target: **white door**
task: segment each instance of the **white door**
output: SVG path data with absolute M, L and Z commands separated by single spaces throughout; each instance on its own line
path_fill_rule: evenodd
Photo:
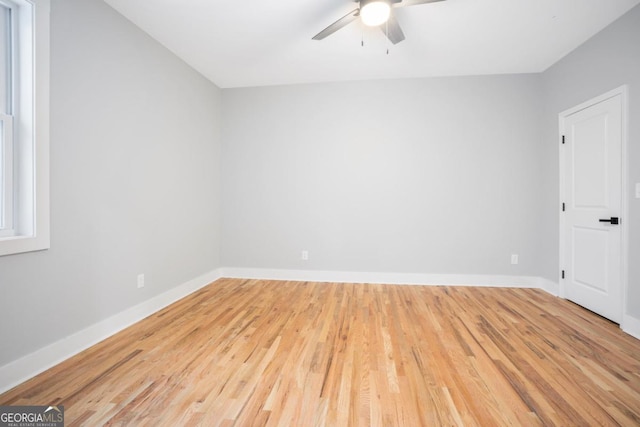
M 564 142 L 561 147 L 561 196 L 564 210 L 561 214 L 561 255 L 564 297 L 619 324 L 622 319 L 622 225 L 626 218 L 622 218 L 622 134 L 623 93 L 617 93 L 582 105 L 560 115 L 560 124 Z

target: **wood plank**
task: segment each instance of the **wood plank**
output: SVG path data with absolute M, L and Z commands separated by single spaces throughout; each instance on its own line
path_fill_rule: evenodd
M 530 425 L 640 425 L 640 341 L 621 332 L 618 326 L 569 302 L 551 296 L 540 290 L 433 286 L 405 286 L 221 279 L 0 396 L 0 405 L 35 404 L 64 404 L 67 425 L 186 425 L 195 426 L 260 425 L 349 426 Z

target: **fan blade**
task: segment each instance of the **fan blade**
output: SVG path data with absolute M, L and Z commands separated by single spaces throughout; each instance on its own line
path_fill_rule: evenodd
M 311 39 L 316 40 L 321 40 L 337 31 L 357 19 L 359 15 L 359 8 L 357 8 L 330 25 Z
M 389 18 L 386 24 L 380 25 L 380 28 L 383 32 L 394 45 L 404 40 L 405 36 L 396 18 L 392 14 Z
M 402 7 L 411 6 L 437 2 L 444 1 L 446 0 L 403 0 L 399 3 L 396 3 L 391 6 L 394 7 Z

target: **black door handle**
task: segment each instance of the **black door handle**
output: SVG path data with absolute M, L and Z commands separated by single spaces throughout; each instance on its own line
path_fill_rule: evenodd
M 617 217 L 612 217 L 609 219 L 600 219 L 599 222 L 608 222 L 612 224 L 613 225 L 618 225 L 619 223 L 619 218 Z

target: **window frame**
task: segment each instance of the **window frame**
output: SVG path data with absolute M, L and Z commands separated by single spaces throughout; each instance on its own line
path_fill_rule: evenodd
M 2 167 L 0 177 L 0 238 L 9 237 L 15 235 L 13 223 L 14 209 L 14 189 L 13 162 L 14 158 L 13 149 L 14 148 L 13 119 L 12 115 L 0 113 L 0 161 Z
M 12 9 L 12 23 L 16 27 L 12 29 L 12 93 L 11 114 L 5 114 L 2 120 L 6 124 L 10 117 L 13 121 L 9 129 L 13 135 L 13 144 L 11 156 L 13 161 L 12 166 L 11 177 L 2 179 L 3 184 L 11 183 L 7 193 L 11 193 L 12 215 L 5 214 L 5 218 L 11 217 L 11 229 L 6 228 L 0 232 L 0 256 L 48 249 L 50 244 L 49 201 L 49 40 L 50 0 L 0 0 L 4 4 Z

